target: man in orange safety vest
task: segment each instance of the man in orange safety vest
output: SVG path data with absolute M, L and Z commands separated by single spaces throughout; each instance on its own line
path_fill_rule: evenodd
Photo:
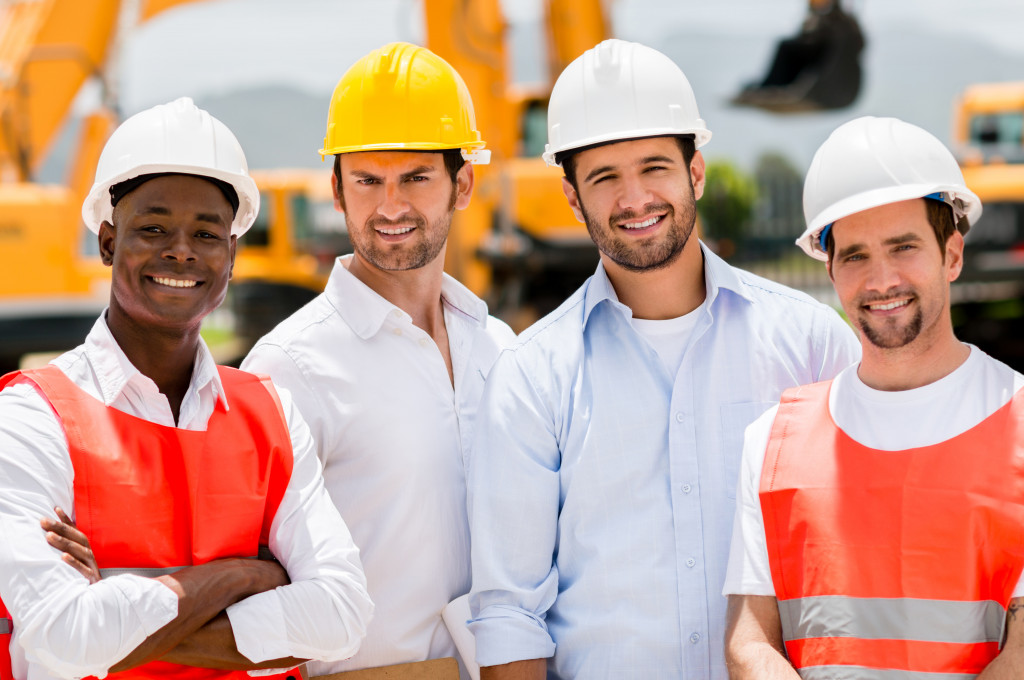
M 950 286 L 964 267 L 964 235 L 982 215 L 980 199 L 967 187 L 953 155 L 928 132 L 897 119 L 864 117 L 839 126 L 815 154 L 803 191 L 807 229 L 797 243 L 810 255 L 825 262 L 842 306 L 861 337 L 862 360 L 827 382 L 787 390 L 780 403 L 747 429 L 725 593 L 730 599 L 725 653 L 732 678 L 818 678 L 871 680 L 953 678 L 1020 678 L 1024 665 L 1024 376 L 955 337 L 951 323 Z
M 112 271 L 110 302 L 83 344 L 44 367 L 0 377 L 0 595 L 7 608 L 0 615 L 0 674 L 18 679 L 77 678 L 118 673 L 118 678 L 244 678 L 250 669 L 288 669 L 309 659 L 342 659 L 357 651 L 372 610 L 356 547 L 325 489 L 309 432 L 287 394 L 253 374 L 216 366 L 199 332 L 202 320 L 223 301 L 233 266 L 237 238 L 251 226 L 259 208 L 259 194 L 237 140 L 225 126 L 184 98 L 129 117 L 112 135 L 99 159 L 96 181 L 82 208 L 84 223 L 97 235 L 101 259 Z

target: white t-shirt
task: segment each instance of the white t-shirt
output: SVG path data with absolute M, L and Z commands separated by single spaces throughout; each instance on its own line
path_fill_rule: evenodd
M 829 410 L 836 424 L 859 444 L 878 450 L 897 451 L 933 445 L 950 439 L 975 426 L 1007 403 L 1024 385 L 1024 376 L 972 346 L 968 359 L 952 373 L 929 385 L 906 391 L 879 391 L 866 386 L 857 375 L 858 363 L 842 371 L 835 379 L 829 395 Z M 765 453 L 778 406 L 774 406 L 747 428 L 738 483 L 737 502 L 729 561 L 723 593 L 774 596 L 765 536 L 764 524 L 758 493 Z M 1024 596 L 1023 577 L 1012 594 L 1014 598 Z
M 633 318 L 632 325 L 648 342 L 655 349 L 670 376 L 677 375 L 681 366 L 684 354 L 704 306 L 706 302 L 689 313 L 679 317 L 663 320 L 652 320 Z

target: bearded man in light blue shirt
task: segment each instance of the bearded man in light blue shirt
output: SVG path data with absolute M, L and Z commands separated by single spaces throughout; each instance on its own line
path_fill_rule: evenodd
M 564 168 L 564 194 L 600 250 L 599 269 L 571 298 L 527 331 L 497 361 L 484 390 L 470 470 L 473 583 L 469 606 L 482 678 L 726 678 L 723 644 L 726 599 L 720 596 L 728 554 L 744 428 L 771 405 L 785 388 L 830 378 L 859 357 L 859 346 L 851 330 L 832 310 L 801 293 L 734 268 L 706 249 L 694 234 L 695 203 L 704 190 L 704 160 L 697 149 L 711 138 L 686 77 L 666 55 L 638 44 L 609 39 L 568 65 L 551 93 L 546 161 Z

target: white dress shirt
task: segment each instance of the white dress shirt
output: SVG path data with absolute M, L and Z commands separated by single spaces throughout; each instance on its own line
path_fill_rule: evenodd
M 915 389 L 899 391 L 880 391 L 868 387 L 858 376 L 858 362 L 836 376 L 829 393 L 829 411 L 837 427 L 863 446 L 885 451 L 899 451 L 935 445 L 953 438 L 974 427 L 1007 403 L 1024 385 L 1024 376 L 972 346 L 968 359 L 950 374 L 935 382 Z M 765 454 L 778 407 L 774 406 L 747 428 L 738 487 L 738 498 L 727 575 L 723 589 L 725 595 L 735 594 L 774 596 L 759 490 Z M 1024 580 L 1022 576 L 1013 592 L 1012 597 L 1024 597 Z
M 448 602 L 470 588 L 469 547 L 464 466 L 472 439 L 472 428 L 484 380 L 501 347 L 515 337 L 506 325 L 487 315 L 486 304 L 446 274 L 442 286 L 442 301 L 455 383 L 453 388 L 443 356 L 430 335 L 413 324 L 410 316 L 357 279 L 347 269 L 351 256 L 338 259 L 324 293 L 260 340 L 242 365 L 245 369 L 267 374 L 289 390 L 311 429 L 329 491 L 360 548 L 370 593 L 377 609 L 359 653 L 345 662 L 309 665 L 312 675 L 458 655 L 440 613 Z
M 634 325 L 630 308 L 619 301 L 603 267 L 558 309 L 527 330 L 495 363 L 482 398 L 470 476 L 473 586 L 469 600 L 478 661 L 483 667 L 549 656 L 548 678 L 726 679 L 723 647 L 726 600 L 722 595 L 743 429 L 790 387 L 831 377 L 859 356 L 856 337 L 835 312 L 806 295 L 732 267 L 704 249 L 706 295 L 692 329 L 685 329 L 681 363 L 667 350 L 664 357 Z
M 19 384 L 0 392 L 0 596 L 14 616 L 15 634 L 11 647 L 15 677 L 33 680 L 107 675 L 108 669 L 177 615 L 177 599 L 172 590 L 155 580 L 129 574 L 107 577 L 92 586 L 48 545 L 39 523 L 43 515 L 55 518 L 54 505 L 73 513 L 73 469 L 63 429 L 44 397 L 31 385 Z M 292 584 L 247 598 L 227 608 L 238 651 L 254 662 L 283 657 L 341 659 L 356 652 L 373 608 L 367 594 L 358 551 L 325 490 L 309 432 L 286 391 L 279 391 L 291 435 L 294 458 L 293 472 L 271 527 L 268 547 L 289 573 Z M 82 345 L 52 362 L 78 386 L 110 407 L 161 425 L 176 426 L 167 398 L 127 360 L 108 328 L 103 313 Z M 177 428 L 203 431 L 218 401 L 230 408 L 214 362 L 205 344 L 200 343 L 189 388 L 181 405 Z

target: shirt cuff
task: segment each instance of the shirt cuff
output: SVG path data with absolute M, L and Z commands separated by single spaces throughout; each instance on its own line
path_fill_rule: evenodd
M 178 598 L 175 592 L 160 581 L 131 574 L 123 574 L 103 579 L 101 582 L 119 590 L 131 607 L 147 637 L 153 634 L 175 619 L 178 613 Z
M 238 652 L 255 664 L 268 660 L 294 656 L 293 651 L 281 633 L 284 623 L 284 612 L 280 597 L 275 589 L 251 596 L 226 608 Z
M 527 612 L 506 607 L 491 607 L 482 610 L 479 616 L 468 624 L 475 638 L 477 663 L 482 667 L 500 665 L 518 661 L 553 657 L 556 646 L 543 623 Z

